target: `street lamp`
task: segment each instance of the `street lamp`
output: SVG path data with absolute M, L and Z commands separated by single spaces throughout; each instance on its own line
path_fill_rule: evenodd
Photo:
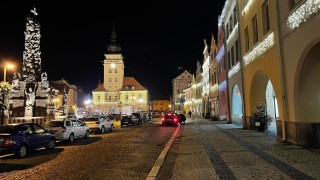
M 4 82 L 6 82 L 6 69 L 9 68 L 7 69 L 12 69 L 15 67 L 11 64 L 7 64 L 4 68 Z

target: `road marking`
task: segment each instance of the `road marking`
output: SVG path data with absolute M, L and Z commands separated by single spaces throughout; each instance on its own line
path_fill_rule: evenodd
M 146 180 L 154 180 L 157 176 L 160 169 L 169 150 L 171 147 L 175 138 L 176 138 L 178 131 L 179 133 L 180 126 L 178 126 L 174 133 L 166 145 L 166 146 L 162 151 L 158 158 L 154 164 L 151 170 L 148 175 Z

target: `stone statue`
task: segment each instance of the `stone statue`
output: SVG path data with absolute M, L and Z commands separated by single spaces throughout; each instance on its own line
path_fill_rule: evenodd
M 34 104 L 35 100 L 35 93 L 36 85 L 34 90 L 33 91 L 31 87 L 30 86 L 28 93 L 25 89 L 26 99 L 27 97 L 26 102 L 26 106 L 31 106 L 31 108 Z
M 45 72 L 44 71 L 41 75 L 41 89 L 45 91 L 49 91 L 50 90 L 49 87 L 49 83 L 47 79 L 47 73 Z
M 67 98 L 66 87 L 65 85 L 63 96 L 63 104 L 61 105 L 66 106 L 67 104 Z
M 14 72 L 12 83 L 12 88 L 15 92 L 16 91 L 20 90 L 20 79 L 21 77 L 20 73 Z

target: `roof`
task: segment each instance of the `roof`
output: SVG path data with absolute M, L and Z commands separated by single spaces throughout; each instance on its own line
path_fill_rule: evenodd
M 121 90 L 123 91 L 132 90 L 146 90 L 146 88 L 145 88 L 136 80 L 132 77 L 124 77 L 123 82 L 123 86 Z
M 103 86 L 103 84 L 99 84 L 97 88 L 94 90 L 93 91 L 93 92 L 102 91 L 106 91 L 106 90 Z

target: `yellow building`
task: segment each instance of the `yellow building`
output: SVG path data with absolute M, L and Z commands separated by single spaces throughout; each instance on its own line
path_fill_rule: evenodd
M 276 0 L 244 0 L 246 1 L 239 0 L 240 32 L 243 69 L 244 97 L 245 97 L 244 101 L 246 109 L 246 116 L 244 126 L 247 128 L 252 128 L 252 122 L 250 122 L 250 116 L 252 113 L 257 111 L 256 107 L 260 102 L 267 107 L 267 114 L 273 117 L 273 123 L 268 128 L 276 130 L 276 120 L 279 125 L 284 120 L 283 109 L 283 97 L 284 97 L 282 84 L 279 47 L 279 37 L 277 27 L 276 4 Z M 278 136 L 281 135 L 281 131 L 277 130 Z
M 155 111 L 171 111 L 171 102 L 168 100 L 153 100 L 152 103 L 152 110 Z
M 105 54 L 104 67 L 104 82 L 97 87 L 92 93 L 93 103 L 93 111 L 100 113 L 118 114 L 122 111 L 122 114 L 130 114 L 133 112 L 148 111 L 148 90 L 144 88 L 141 84 L 132 77 L 124 77 L 124 66 L 123 57 L 121 53 L 120 54 L 121 48 L 117 43 L 117 37 L 114 26 L 113 31 L 111 37 L 111 42 L 108 47 L 109 54 Z

